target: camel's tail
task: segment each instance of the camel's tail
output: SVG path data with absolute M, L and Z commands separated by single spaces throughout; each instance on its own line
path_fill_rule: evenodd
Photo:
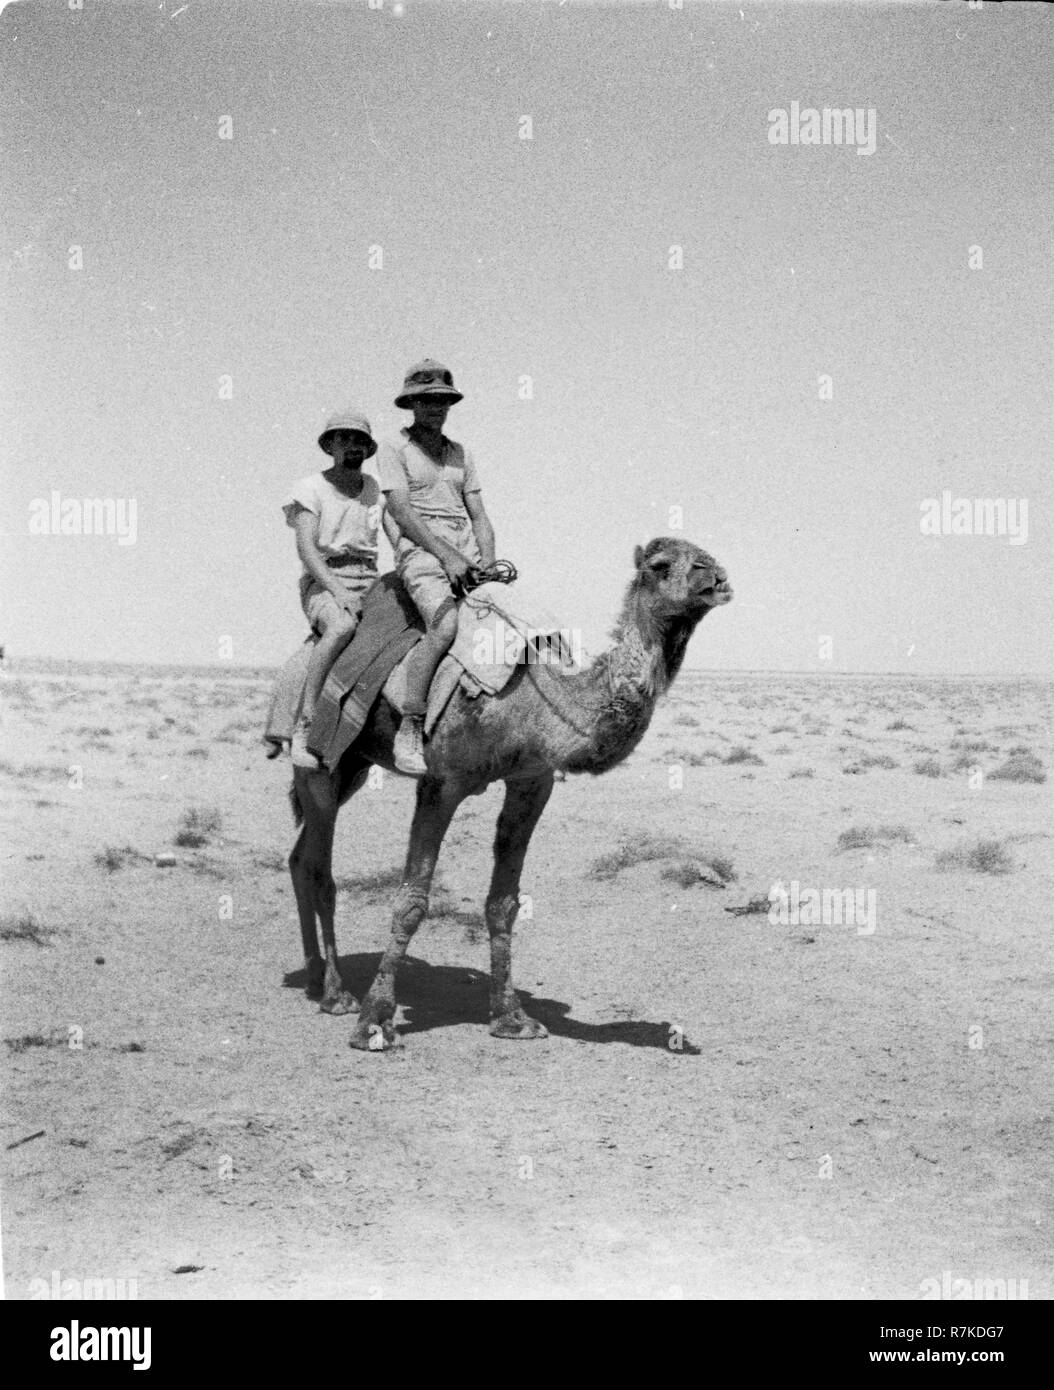
M 289 799 L 295 826 L 298 827 L 302 825 L 304 818 L 303 808 L 297 790 L 295 781 L 290 785 L 289 792 Z

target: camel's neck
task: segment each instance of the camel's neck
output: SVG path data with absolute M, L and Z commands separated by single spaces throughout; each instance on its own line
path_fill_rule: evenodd
M 643 692 L 657 697 L 665 693 L 680 669 L 689 640 L 699 617 L 659 617 L 636 585 L 631 585 L 613 634 L 615 646 L 608 656 L 616 682 L 638 685 Z
M 563 764 L 570 771 L 604 772 L 628 756 L 646 732 L 659 697 L 665 693 L 680 668 L 689 639 L 698 619 L 657 617 L 635 585 L 631 587 L 613 633 L 615 645 L 580 676 L 572 679 L 574 700 L 579 711 L 573 743 Z

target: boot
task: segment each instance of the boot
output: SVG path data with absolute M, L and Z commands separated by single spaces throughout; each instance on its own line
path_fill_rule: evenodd
M 403 718 L 393 744 L 394 763 L 397 771 L 409 776 L 418 777 L 425 775 L 427 769 L 423 754 L 423 716 L 406 714 Z

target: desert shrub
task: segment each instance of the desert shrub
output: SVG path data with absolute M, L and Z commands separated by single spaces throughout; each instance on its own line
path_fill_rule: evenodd
M 0 919 L 0 941 L 13 943 L 28 942 L 40 947 L 49 946 L 54 932 L 50 929 L 45 927 L 30 913 L 10 914 Z
M 917 774 L 933 778 L 940 778 L 943 774 L 941 765 L 938 760 L 932 757 L 928 757 L 917 760 L 914 764 L 914 770 Z
M 21 1035 L 15 1038 L 5 1038 L 4 1043 L 11 1052 L 20 1053 L 27 1051 L 32 1048 L 42 1047 L 46 1048 L 61 1046 L 64 1040 L 56 1031 L 49 1034 L 38 1033 Z
M 837 843 L 837 849 L 842 850 L 872 847 L 879 843 L 899 842 L 914 843 L 914 834 L 904 825 L 885 824 L 877 827 L 864 826 L 852 827 L 840 833 Z
M 840 833 L 837 843 L 837 849 L 844 850 L 854 848 L 871 847 L 876 841 L 876 833 L 872 827 L 852 827 Z
M 1000 875 L 1011 872 L 1014 867 L 1014 861 L 1004 845 L 996 839 L 982 839 L 972 846 L 965 844 L 939 852 L 934 863 L 938 869 L 944 871 L 963 869 L 975 872 Z
M 617 849 L 594 860 L 589 872 L 594 877 L 602 879 L 614 878 L 622 871 L 643 862 L 684 856 L 689 848 L 680 838 L 657 837 L 646 834 L 635 838 L 625 837 Z
M 112 873 L 127 866 L 131 863 L 142 862 L 149 862 L 150 856 L 143 853 L 128 845 L 122 847 L 107 846 L 104 850 L 94 856 L 96 864 Z
M 1020 782 L 1044 783 L 1047 777 L 1042 762 L 1035 754 L 1029 752 L 1013 754 L 1004 763 L 989 774 L 991 779 Z
M 32 763 L 18 764 L 12 763 L 6 759 L 0 759 L 0 773 L 5 773 L 15 778 L 42 778 L 50 780 L 60 780 L 68 778 L 69 774 L 68 767 L 51 764 Z
M 736 745 L 722 760 L 727 764 L 740 764 L 763 765 L 763 759 L 744 745 Z
M 199 848 L 208 843 L 211 837 L 219 833 L 222 823 L 221 813 L 213 808 L 193 807 L 184 812 L 174 843 L 179 847 Z
M 815 774 L 812 768 L 799 768 L 791 770 L 788 774 L 789 778 L 813 778 Z
M 672 877 L 683 886 L 698 882 L 704 875 L 708 874 L 724 883 L 734 880 L 736 875 L 732 860 L 726 856 L 695 850 L 680 837 L 661 837 L 646 835 L 635 838 L 625 837 L 617 849 L 594 860 L 589 872 L 595 878 L 606 880 L 615 878 L 620 872 L 641 863 L 665 859 L 679 861 L 664 877 Z
M 700 855 L 684 859 L 663 869 L 659 876 L 664 880 L 673 882 L 683 888 L 689 888 L 705 881 L 725 886 L 736 879 L 737 875 L 732 862 L 728 857 L 717 855 L 711 856 Z
M 714 761 L 721 761 L 721 754 L 714 749 L 694 750 L 678 749 L 665 752 L 662 758 L 664 762 L 682 763 L 688 766 L 701 766 Z

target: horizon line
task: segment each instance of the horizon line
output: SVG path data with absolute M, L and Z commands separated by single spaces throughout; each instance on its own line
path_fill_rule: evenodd
M 179 673 L 198 673 L 209 676 L 243 676 L 253 673 L 278 673 L 285 663 L 168 662 L 130 659 L 51 656 L 7 655 L 0 666 L 0 675 L 13 673 L 16 665 L 30 667 L 35 664 L 124 669 Z M 692 673 L 712 676 L 735 675 L 845 677 L 875 677 L 921 679 L 985 679 L 1008 680 L 1024 679 L 1054 681 L 1054 671 L 920 671 L 881 669 L 838 669 L 683 666 L 680 675 Z

